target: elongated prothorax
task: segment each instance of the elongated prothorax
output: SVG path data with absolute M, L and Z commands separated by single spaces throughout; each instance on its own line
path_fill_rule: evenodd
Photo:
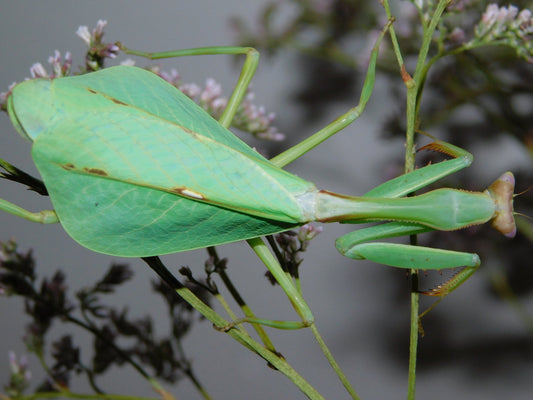
M 500 177 L 485 192 L 472 192 L 454 189 L 438 189 L 418 196 L 398 198 L 391 198 L 354 197 L 341 195 L 326 191 L 321 191 L 316 194 L 316 219 L 323 222 L 355 222 L 359 220 L 385 220 L 411 222 L 421 224 L 436 230 L 454 230 L 485 223 L 493 219 L 492 226 L 508 237 L 514 236 L 516 229 L 514 224 L 512 199 L 514 187 L 514 178 L 511 172 L 507 172 Z

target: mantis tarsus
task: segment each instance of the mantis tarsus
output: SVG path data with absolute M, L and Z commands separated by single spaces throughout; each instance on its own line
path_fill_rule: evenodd
M 430 148 L 449 154 L 452 159 L 420 169 L 387 182 L 361 197 L 345 196 L 317 189 L 315 185 L 279 168 L 291 159 L 278 156 L 269 162 L 227 130 L 256 68 L 258 53 L 250 48 L 224 47 L 193 49 L 169 53 L 151 54 L 151 58 L 204 54 L 248 54 L 241 76 L 221 121 L 215 120 L 174 87 L 150 72 L 136 67 L 118 66 L 85 75 L 55 79 L 34 79 L 17 84 L 8 98 L 8 114 L 21 135 L 33 142 L 32 156 L 48 190 L 55 210 L 32 213 L 1 199 L 0 209 L 35 222 L 48 223 L 59 222 L 74 240 L 94 251 L 123 257 L 149 257 L 258 237 L 290 229 L 310 221 L 355 223 L 384 220 L 393 222 L 356 231 L 337 239 L 337 248 L 343 255 L 356 259 L 366 259 L 401 268 L 438 269 L 466 266 L 449 285 L 444 285 L 436 294 L 446 294 L 467 278 L 480 265 L 477 255 L 446 250 L 368 241 L 438 230 L 453 230 L 492 221 L 494 227 L 509 237 L 515 233 L 512 202 L 514 178 L 508 171 L 484 192 L 469 192 L 452 189 L 439 189 L 415 197 L 402 197 L 470 164 L 473 157 L 464 150 L 438 140 Z M 315 145 L 355 120 L 371 95 L 376 57 L 373 53 L 360 105 L 313 136 Z M 298 156 L 309 150 L 300 148 Z

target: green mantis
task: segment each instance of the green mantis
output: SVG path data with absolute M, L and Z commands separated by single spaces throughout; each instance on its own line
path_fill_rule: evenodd
M 418 196 L 404 197 L 445 176 L 470 165 L 473 156 L 460 148 L 438 141 L 427 147 L 450 155 L 451 159 L 415 171 L 392 180 L 359 197 L 342 195 L 319 189 L 312 183 L 285 171 L 282 167 L 352 122 L 359 116 L 371 94 L 377 53 L 373 53 L 359 105 L 302 143 L 270 160 L 266 159 L 227 130 L 255 70 L 258 54 L 254 49 L 229 47 L 196 49 L 149 55 L 153 58 L 202 54 L 246 54 L 246 60 L 238 84 L 221 119 L 217 122 L 175 88 L 152 73 L 135 67 L 119 66 L 76 77 L 30 80 L 17 85 L 8 98 L 8 114 L 18 132 L 32 143 L 32 156 L 55 208 L 34 214 L 0 198 L 0 209 L 35 222 L 60 223 L 72 238 L 90 250 L 118 256 L 139 257 L 155 264 L 155 256 L 247 239 L 269 268 L 277 263 L 258 237 L 287 230 L 311 221 L 353 223 L 384 221 L 388 223 L 355 231 L 336 240 L 336 246 L 341 254 L 354 259 L 365 259 L 400 268 L 441 269 L 462 266 L 467 267 L 431 294 L 445 295 L 466 280 L 481 263 L 476 254 L 380 242 L 391 237 L 417 234 L 433 230 L 452 230 L 493 221 L 493 226 L 507 236 L 514 236 L 513 204 L 514 177 L 507 172 L 485 191 L 476 193 L 450 189 L 439 189 Z M 238 328 L 238 321 L 229 324 L 176 283 L 176 291 L 214 323 L 282 371 L 285 365 L 273 348 L 256 344 Z M 264 320 L 249 316 L 246 321 L 282 328 L 314 327 L 314 318 L 293 281 L 277 269 L 270 269 L 302 318 L 297 323 Z M 302 391 L 311 393 L 302 382 Z
M 24 218 L 43 223 L 59 222 L 73 239 L 93 251 L 124 257 L 149 257 L 253 238 L 284 231 L 311 221 L 356 223 L 372 221 L 394 221 L 387 224 L 359 230 L 337 239 L 337 248 L 343 255 L 356 259 L 366 259 L 401 268 L 437 269 L 466 266 L 469 275 L 480 264 L 477 255 L 437 249 L 367 241 L 437 230 L 453 230 L 494 220 L 493 226 L 509 237 L 515 233 L 512 203 L 514 180 L 511 173 L 506 173 L 484 192 L 476 193 L 450 189 L 441 189 L 413 197 L 402 197 L 470 164 L 473 157 L 463 150 L 443 142 L 436 142 L 430 148 L 452 155 L 452 159 L 426 167 L 383 184 L 362 197 L 345 196 L 318 189 L 311 183 L 288 172 L 261 156 L 226 129 L 227 123 L 219 123 L 171 85 L 150 72 L 136 67 L 118 66 L 85 75 L 55 79 L 34 79 L 16 85 L 8 99 L 8 114 L 20 134 L 32 142 L 32 156 L 48 190 L 55 210 L 32 214 L 4 200 L 0 200 L 0 209 Z M 236 106 L 255 68 L 249 56 L 230 106 Z M 235 48 L 188 49 L 187 54 L 227 53 Z

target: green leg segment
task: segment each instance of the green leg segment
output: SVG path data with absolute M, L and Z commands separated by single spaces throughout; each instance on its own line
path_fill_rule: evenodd
M 218 47 L 206 47 L 154 53 L 142 52 L 126 48 L 121 45 L 121 50 L 127 54 L 134 55 L 154 60 L 186 56 L 205 55 L 237 55 L 242 54 L 246 55 L 246 59 L 242 68 L 240 76 L 226 108 L 223 114 L 219 120 L 220 124 L 227 128 L 229 127 L 244 97 L 256 70 L 259 60 L 259 52 L 253 48 L 249 47 L 222 46 Z
M 391 198 L 404 196 L 422 188 L 440 179 L 471 165 L 473 158 L 472 154 L 463 149 L 442 141 L 436 141 L 420 149 L 421 150 L 428 149 L 438 151 L 449 155 L 455 158 L 435 164 L 430 165 L 413 171 L 407 174 L 401 175 L 378 186 L 365 194 L 364 197 L 384 197 Z
M 57 223 L 59 222 L 57 215 L 54 210 L 45 210 L 35 213 L 31 212 L 5 200 L 0 199 L 0 209 L 16 216 L 29 220 L 33 222 L 46 224 Z
M 382 239 L 423 233 L 432 230 L 421 225 L 392 222 L 352 232 L 337 239 L 336 246 L 339 252 L 347 257 L 354 259 L 367 259 L 378 263 L 401 268 L 410 268 L 426 270 L 431 269 L 441 269 L 465 266 L 472 267 L 477 267 L 480 263 L 479 257 L 475 254 L 417 246 L 392 243 L 368 242 L 370 240 Z

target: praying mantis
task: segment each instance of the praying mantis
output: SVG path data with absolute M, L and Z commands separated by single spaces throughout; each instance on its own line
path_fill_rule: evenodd
M 288 230 L 312 221 L 354 223 L 388 221 L 384 224 L 358 230 L 337 239 L 336 246 L 340 254 L 353 259 L 366 259 L 398 268 L 435 269 L 466 267 L 431 295 L 444 295 L 456 288 L 480 266 L 477 254 L 383 242 L 381 239 L 439 230 L 450 231 L 488 222 L 505 235 L 511 237 L 515 234 L 513 206 L 514 177 L 508 171 L 483 192 L 470 192 L 454 189 L 439 189 L 417 196 L 404 196 L 471 164 L 472 156 L 464 150 L 439 140 L 426 147 L 450 155 L 451 159 L 419 169 L 382 184 L 361 197 L 347 196 L 319 189 L 312 183 L 280 168 L 355 120 L 363 109 L 372 90 L 377 52 L 373 53 L 359 105 L 299 145 L 268 161 L 227 129 L 257 68 L 258 54 L 254 49 L 239 47 L 213 47 L 152 54 L 124 51 L 156 59 L 165 57 L 210 54 L 247 54 L 238 82 L 221 119 L 216 121 L 177 89 L 151 72 L 132 66 L 117 66 L 84 75 L 54 79 L 33 79 L 15 85 L 7 100 L 8 114 L 16 130 L 32 143 L 32 156 L 50 196 L 54 209 L 33 213 L 0 198 L 0 210 L 39 223 L 59 223 L 74 240 L 90 250 L 121 257 L 150 257 L 260 237 Z
M 276 266 L 276 262 L 259 238 L 294 228 L 311 221 L 352 223 L 387 221 L 382 224 L 352 232 L 337 239 L 336 247 L 342 255 L 406 269 L 438 269 L 465 267 L 451 279 L 428 294 L 444 296 L 464 282 L 481 265 L 478 255 L 447 250 L 382 242 L 383 239 L 440 230 L 453 230 L 488 222 L 505 235 L 511 237 L 515 234 L 513 207 L 514 178 L 510 172 L 505 173 L 483 192 L 469 192 L 453 189 L 438 189 L 418 196 L 404 197 L 471 164 L 473 157 L 467 151 L 437 140 L 425 148 L 448 154 L 451 159 L 419 169 L 386 182 L 360 197 L 342 195 L 319 189 L 312 183 L 281 168 L 356 120 L 370 98 L 374 80 L 377 51 L 372 53 L 359 104 L 304 141 L 270 160 L 264 158 L 228 130 L 257 66 L 259 54 L 254 49 L 241 47 L 212 47 L 151 54 L 141 53 L 123 48 L 126 53 L 154 58 L 211 54 L 245 54 L 246 58 L 236 87 L 221 118 L 217 121 L 174 87 L 151 72 L 133 66 L 117 66 L 84 75 L 53 79 L 34 79 L 15 85 L 7 100 L 7 111 L 16 130 L 32 143 L 32 156 L 55 209 L 34 213 L 0 198 L 0 210 L 39 223 L 59 223 L 74 240 L 90 250 L 121 257 L 140 257 L 153 263 L 155 256 L 243 240 L 247 240 L 265 263 L 288 296 L 302 320 L 295 322 L 259 319 L 252 316 L 228 324 L 177 284 L 176 291 L 220 329 L 231 335 L 289 377 L 311 398 L 321 398 L 288 367 L 272 346 L 257 344 L 239 330 L 238 324 L 245 321 L 283 329 L 310 327 L 317 338 L 313 315 L 292 280 Z M 338 368 L 334 367 L 348 391 L 354 393 Z M 376 51 L 385 30 L 376 43 Z M 331 364 L 336 362 L 325 352 Z

